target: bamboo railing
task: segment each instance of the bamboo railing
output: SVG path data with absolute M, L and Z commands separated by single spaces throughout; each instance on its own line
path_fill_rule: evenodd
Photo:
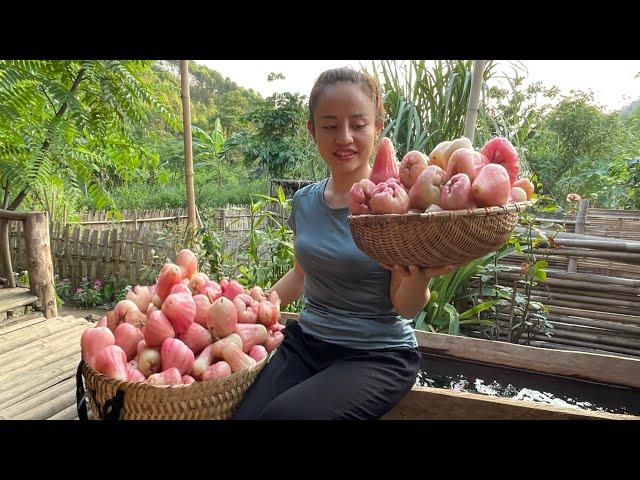
M 571 231 L 558 233 L 548 229 L 543 231 L 550 237 L 549 243 L 534 250 L 537 258 L 546 258 L 549 263 L 546 280 L 537 284 L 531 291 L 531 300 L 542 303 L 548 308 L 548 319 L 553 328 L 550 336 L 539 334 L 520 341 L 534 346 L 610 353 L 640 357 L 640 212 L 593 209 L 588 209 L 588 202 L 581 201 L 576 219 L 562 221 Z M 518 283 L 524 278 L 521 269 L 522 258 L 517 256 L 508 256 L 501 261 L 502 270 L 497 275 L 499 284 L 507 286 L 518 286 L 521 294 L 524 288 Z M 509 339 L 510 317 L 509 312 L 504 312 L 496 319 L 500 330 L 500 339 Z M 471 328 L 471 334 L 478 337 L 480 329 Z

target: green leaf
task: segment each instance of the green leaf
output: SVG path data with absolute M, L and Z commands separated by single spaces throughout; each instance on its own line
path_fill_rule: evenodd
M 449 315 L 449 320 L 448 333 L 452 335 L 460 335 L 459 324 L 460 316 L 456 309 L 450 304 L 446 304 L 444 307 L 445 312 Z
M 415 327 L 413 327 L 417 330 L 423 330 L 424 324 L 425 324 L 424 320 L 427 314 L 427 312 L 423 310 L 414 318 L 414 323 Z
M 487 310 L 496 304 L 498 300 L 492 300 L 488 301 L 482 302 L 467 310 L 459 315 L 461 321 L 483 311 Z

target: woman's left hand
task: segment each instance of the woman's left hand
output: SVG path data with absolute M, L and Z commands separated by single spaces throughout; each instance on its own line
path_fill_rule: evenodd
M 462 265 L 446 265 L 441 267 L 431 268 L 421 268 L 415 265 L 409 265 L 408 267 L 399 265 L 389 265 L 382 263 L 380 263 L 382 267 L 393 272 L 398 271 L 403 277 L 408 278 L 416 279 L 420 278 L 428 281 L 432 278 L 437 276 L 444 275 Z

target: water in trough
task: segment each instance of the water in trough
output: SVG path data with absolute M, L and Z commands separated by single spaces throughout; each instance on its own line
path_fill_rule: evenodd
M 417 386 L 433 387 L 527 401 L 540 402 L 559 407 L 578 408 L 587 410 L 621 414 L 640 415 L 640 389 L 609 385 L 570 378 L 468 361 L 422 352 L 422 365 L 416 381 Z

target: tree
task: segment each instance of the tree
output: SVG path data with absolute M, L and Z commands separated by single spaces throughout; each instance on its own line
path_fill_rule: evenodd
M 30 193 L 43 189 L 52 179 L 64 178 L 70 187 L 87 193 L 99 208 L 109 208 L 118 213 L 105 185 L 108 178 L 115 176 L 126 179 L 138 170 L 157 166 L 158 156 L 135 141 L 132 135 L 132 127 L 143 125 L 146 120 L 145 107 L 151 106 L 163 115 L 166 122 L 179 129 L 178 123 L 166 108 L 156 100 L 137 77 L 151 66 L 151 62 L 106 60 L 95 61 L 15 60 L 0 62 L 0 185 L 3 190 L 2 208 L 16 211 Z M 8 251 L 8 233 L 5 222 L 2 226 L 5 267 L 11 266 Z
M 16 210 L 32 188 L 44 186 L 51 176 L 66 177 L 75 188 L 85 189 L 100 207 L 114 207 L 103 185 L 106 174 L 127 177 L 139 169 L 157 165 L 158 156 L 133 141 L 131 127 L 143 124 L 146 119 L 144 106 L 151 105 L 164 115 L 167 122 L 177 127 L 176 120 L 163 105 L 157 102 L 137 79 L 139 73 L 149 68 L 149 62 L 134 61 L 4 61 L 0 62 L 0 172 L 4 194 L 3 208 Z
M 275 94 L 259 102 L 255 108 L 242 118 L 252 124 L 253 131 L 246 129 L 230 139 L 228 147 L 237 148 L 242 152 L 246 165 L 251 165 L 256 162 L 267 170 L 272 177 L 283 178 L 286 172 L 290 170 L 303 161 L 308 152 L 309 137 L 306 128 L 307 113 L 306 96 L 292 93 L 286 92 Z M 281 79 L 282 76 L 271 75 L 269 79 Z
M 633 174 L 634 164 L 630 160 L 638 156 L 640 141 L 640 130 L 633 120 L 633 116 L 626 118 L 620 116 L 617 112 L 605 114 L 599 106 L 595 105 L 591 94 L 582 92 L 572 92 L 546 113 L 537 134 L 528 144 L 530 162 L 533 168 L 537 172 L 546 192 L 552 194 L 558 201 L 562 201 L 567 193 L 575 192 L 584 197 L 590 196 L 594 204 L 609 208 L 628 205 L 633 196 L 626 183 Z

